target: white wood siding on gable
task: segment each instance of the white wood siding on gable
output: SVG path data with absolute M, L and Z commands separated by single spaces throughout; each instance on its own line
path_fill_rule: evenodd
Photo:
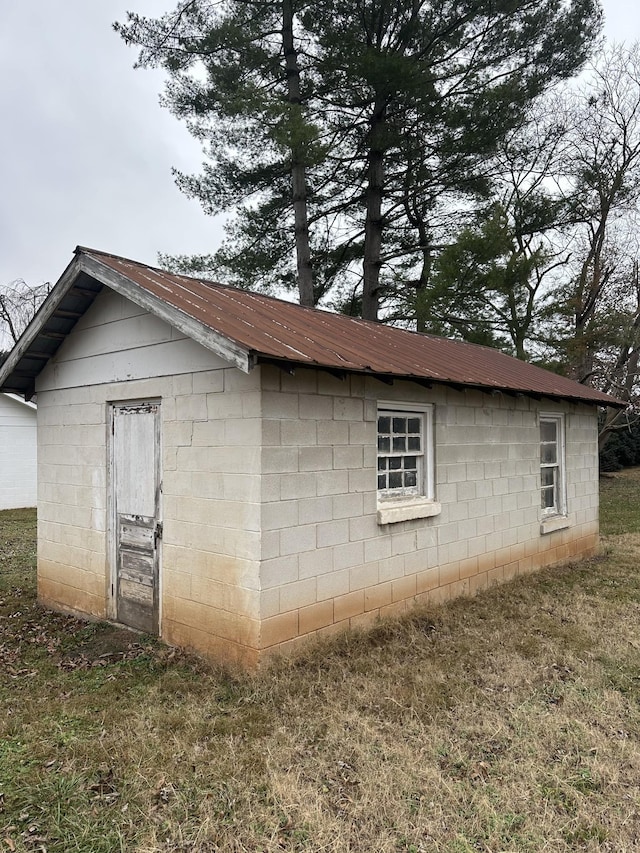
M 105 288 L 62 345 L 57 354 L 40 374 L 37 385 L 38 391 L 101 384 L 108 382 L 135 380 L 228 367 L 223 360 L 152 315 L 144 311 L 123 297 Z
M 36 467 L 37 459 L 36 412 L 35 407 L 20 401 L 6 394 L 0 394 L 0 510 L 14 508 L 36 506 Z

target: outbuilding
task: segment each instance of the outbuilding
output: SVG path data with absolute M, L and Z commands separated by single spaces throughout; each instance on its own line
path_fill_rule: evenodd
M 0 510 L 36 506 L 36 459 L 37 447 L 36 424 L 36 405 L 12 394 L 0 394 Z
M 0 389 L 38 400 L 38 590 L 41 603 L 60 610 L 119 622 L 220 659 L 254 666 L 263 655 L 311 636 L 371 622 L 381 615 L 400 613 L 415 602 L 443 601 L 533 570 L 595 552 L 598 544 L 597 406 L 619 404 L 602 393 L 485 347 L 417 334 L 167 272 L 98 251 L 80 248 L 0 371 Z

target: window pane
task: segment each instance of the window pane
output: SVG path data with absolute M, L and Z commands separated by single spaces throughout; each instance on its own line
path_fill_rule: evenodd
M 379 457 L 378 460 L 378 469 L 379 471 L 383 471 L 387 469 L 387 458 L 385 457 Z
M 415 469 L 417 466 L 417 458 L 414 456 L 405 456 L 404 459 L 404 465 L 405 469 Z
M 421 451 L 421 439 L 419 435 L 417 436 L 408 436 L 408 451 Z
M 407 432 L 415 434 L 421 432 L 421 418 L 408 418 L 408 425 Z
M 386 475 L 383 474 L 378 476 L 378 489 L 385 489 L 386 487 Z
M 555 464 L 557 461 L 557 444 L 541 444 L 540 451 L 540 455 L 541 463 L 551 464 Z
M 391 418 L 388 416 L 379 416 L 378 421 L 378 432 L 383 433 L 390 433 Z
M 557 421 L 543 420 L 540 423 L 540 437 L 542 442 L 553 442 L 557 441 Z
M 401 488 L 403 475 L 401 471 L 396 472 L 391 472 L 389 475 L 389 488 Z
M 407 487 L 415 487 L 417 484 L 417 476 L 416 471 L 406 471 L 404 479 L 404 485 Z
M 542 509 L 552 509 L 556 506 L 555 501 L 555 489 L 552 485 L 548 487 L 544 487 L 541 491 L 542 498 L 541 501 Z
M 390 436 L 384 436 L 378 435 L 378 450 L 381 452 L 390 452 L 391 447 L 390 444 Z
M 393 435 L 393 452 L 406 452 L 406 436 L 399 436 Z
M 553 486 L 555 482 L 555 473 L 556 469 L 552 468 L 545 468 L 541 470 L 541 486 Z
M 393 433 L 406 433 L 407 429 L 406 428 L 407 419 L 404 417 L 393 417 Z
M 395 470 L 401 469 L 402 465 L 402 457 L 390 457 L 389 460 L 389 468 Z

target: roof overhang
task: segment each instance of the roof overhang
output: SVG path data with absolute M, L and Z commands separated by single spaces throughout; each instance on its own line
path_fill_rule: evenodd
M 56 352 L 77 322 L 86 312 L 105 286 L 161 319 L 244 372 L 249 372 L 253 363 L 249 351 L 154 295 L 140 288 L 125 276 L 102 263 L 79 246 L 74 257 L 0 368 L 0 391 L 21 395 L 28 401 L 34 396 L 36 378 Z
M 389 385 L 397 381 L 409 381 L 428 388 L 434 385 L 538 399 L 563 400 L 590 405 L 625 408 L 627 404 L 603 393 L 490 348 L 432 336 L 289 303 L 260 294 L 173 273 L 96 250 L 78 247 L 73 259 L 0 369 L 0 391 L 12 392 L 29 399 L 34 395 L 37 377 L 105 286 L 246 373 L 259 364 L 274 364 L 290 373 L 300 368 L 327 371 L 338 378 L 362 374 Z

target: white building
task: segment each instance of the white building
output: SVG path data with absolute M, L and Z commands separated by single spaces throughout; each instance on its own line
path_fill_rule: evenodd
M 598 540 L 597 406 L 620 404 L 601 393 L 488 348 L 424 336 L 175 275 L 96 251 L 80 249 L 0 372 L 0 388 L 38 397 L 38 577 L 40 601 L 54 608 L 119 621 L 212 656 L 253 665 L 265 653 L 313 635 L 362 624 L 420 602 L 448 599 L 535 569 L 596 551 Z
M 37 494 L 37 451 L 36 406 L 12 394 L 0 394 L 0 510 L 35 506 Z

